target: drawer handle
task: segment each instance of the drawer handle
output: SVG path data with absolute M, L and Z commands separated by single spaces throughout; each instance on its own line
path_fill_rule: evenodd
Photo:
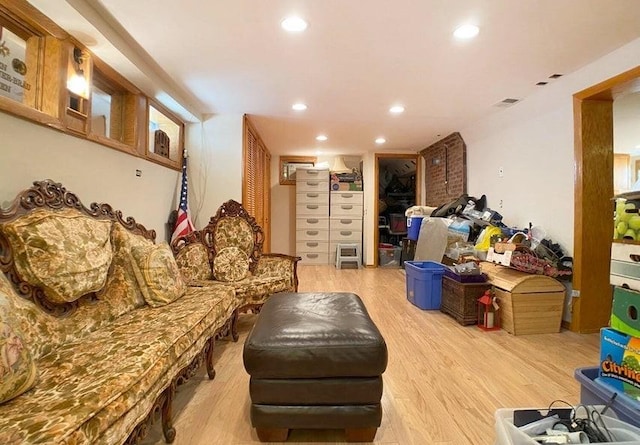
M 311 254 L 307 254 L 308 259 L 309 258 L 314 258 L 312 259 L 318 258 L 318 254 L 310 253 Z
M 340 207 L 344 210 L 349 210 L 353 209 L 353 206 L 351 205 L 343 205 Z
M 315 186 L 314 187 L 319 185 L 319 182 L 312 181 L 308 181 L 307 184 L 307 185 L 311 186 Z
M 309 247 L 316 247 L 320 244 L 316 242 L 312 242 L 314 243 L 307 243 L 305 244 Z
M 306 208 L 309 209 L 317 209 L 320 207 L 317 205 L 307 205 Z
M 341 219 L 340 222 L 342 224 L 351 224 L 353 220 L 347 219 Z
M 306 196 L 310 198 L 316 198 L 320 195 L 317 193 L 307 193 Z
M 307 174 L 310 175 L 318 175 L 319 173 L 319 171 L 309 170 L 307 170 Z
M 636 262 L 640 262 L 640 255 L 636 254 L 630 254 L 629 256 L 632 261 Z
M 306 231 L 306 234 L 311 236 L 315 236 L 319 234 L 319 231 Z
M 352 235 L 353 232 L 351 231 L 342 231 L 339 233 L 343 236 L 347 236 Z
M 307 223 L 311 224 L 315 224 L 319 223 L 319 220 L 317 219 L 306 219 Z
M 346 198 L 352 198 L 353 196 L 353 194 L 343 194 L 343 197 Z

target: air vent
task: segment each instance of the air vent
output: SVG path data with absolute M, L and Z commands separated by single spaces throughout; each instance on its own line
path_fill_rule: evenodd
M 539 81 L 541 82 L 537 82 L 536 85 L 537 86 L 543 86 L 548 84 L 548 82 L 544 81 Z
M 495 105 L 495 106 L 500 107 L 507 107 L 512 105 L 520 101 L 520 99 L 510 98 L 506 98 L 496 104 Z
M 551 79 L 556 79 L 563 76 L 563 74 L 559 74 L 558 73 L 554 74 L 548 77 Z

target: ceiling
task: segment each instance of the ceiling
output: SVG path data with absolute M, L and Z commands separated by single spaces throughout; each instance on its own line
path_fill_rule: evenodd
M 495 105 L 507 98 L 525 99 L 545 86 L 536 86 L 537 81 L 559 82 L 563 79 L 548 79 L 551 74 L 568 74 L 640 36 L 640 0 L 261 0 L 68 0 L 64 1 L 32 0 L 33 4 L 86 44 L 94 53 L 126 74 L 126 63 L 138 66 L 131 80 L 150 75 L 195 116 L 248 113 L 272 154 L 308 155 L 361 154 L 366 152 L 417 151 L 486 115 L 505 110 Z M 283 32 L 280 21 L 290 14 L 298 14 L 310 23 L 306 31 L 296 34 Z M 478 24 L 481 33 L 471 41 L 454 40 L 452 31 L 464 22 Z M 394 104 L 403 104 L 405 113 L 392 116 L 388 110 Z M 309 106 L 305 112 L 292 111 L 291 105 L 300 100 Z M 326 142 L 316 142 L 315 137 L 321 133 L 329 136 Z M 373 140 L 383 135 L 388 142 L 377 146 Z

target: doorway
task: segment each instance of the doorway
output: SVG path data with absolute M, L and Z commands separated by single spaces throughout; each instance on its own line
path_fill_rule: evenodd
M 574 94 L 575 187 L 574 192 L 574 266 L 571 331 L 585 333 L 597 332 L 602 327 L 608 325 L 612 300 L 612 291 L 609 281 L 610 252 L 613 227 L 612 219 L 613 175 L 614 156 L 613 151 L 613 101 L 622 94 L 640 90 L 640 66 Z
M 381 264 L 379 256 L 379 247 L 382 242 L 387 246 L 391 245 L 396 252 L 406 234 L 406 219 L 404 215 L 407 208 L 420 203 L 421 165 L 418 154 L 381 154 L 375 154 L 374 195 L 374 216 L 376 222 L 373 240 L 374 267 L 385 266 L 385 261 Z

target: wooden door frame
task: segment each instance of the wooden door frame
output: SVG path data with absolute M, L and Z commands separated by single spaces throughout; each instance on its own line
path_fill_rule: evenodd
M 575 175 L 574 180 L 574 255 L 572 309 L 572 320 L 568 327 L 573 331 L 583 333 L 598 332 L 601 327 L 607 326 L 609 320 L 612 300 L 612 292 L 609 280 L 610 249 L 613 229 L 612 219 L 613 173 L 613 102 L 616 96 L 631 89 L 637 90 L 640 83 L 640 66 L 573 94 Z
M 379 231 L 378 227 L 379 203 L 379 159 L 407 159 L 414 160 L 416 165 L 416 190 L 415 201 L 418 206 L 421 202 L 422 166 L 420 154 L 418 153 L 413 154 L 409 153 L 402 154 L 392 153 L 375 153 L 374 168 L 374 203 L 373 220 L 374 226 L 373 247 L 372 245 L 374 256 L 373 267 L 378 267 L 378 259 Z

